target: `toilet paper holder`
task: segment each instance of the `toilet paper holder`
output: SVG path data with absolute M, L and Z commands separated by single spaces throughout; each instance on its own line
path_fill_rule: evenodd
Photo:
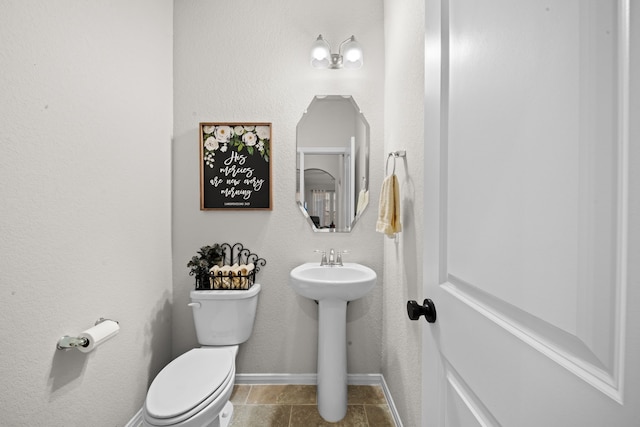
M 72 348 L 83 347 L 87 347 L 89 344 L 89 340 L 84 337 L 74 337 L 66 335 L 59 339 L 56 346 L 57 350 L 68 350 Z M 110 320 L 114 322 L 120 324 L 116 321 L 111 319 L 102 318 L 102 317 L 95 322 L 94 327 L 105 321 Z

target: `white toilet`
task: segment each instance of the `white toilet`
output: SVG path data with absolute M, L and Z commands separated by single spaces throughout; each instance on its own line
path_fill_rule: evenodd
M 235 377 L 235 359 L 239 344 L 245 342 L 251 335 L 255 318 L 260 284 L 255 284 L 248 290 L 233 290 L 191 291 L 190 296 L 198 342 L 203 346 L 190 350 L 169 363 L 155 378 L 148 391 L 143 410 L 143 425 L 154 427 L 164 426 L 187 427 L 227 427 L 233 412 L 233 406 L 229 399 L 233 389 Z

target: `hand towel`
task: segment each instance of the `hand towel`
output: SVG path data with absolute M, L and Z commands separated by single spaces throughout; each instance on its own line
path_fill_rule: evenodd
M 231 289 L 240 289 L 240 277 L 237 277 L 241 275 L 240 271 L 240 267 L 236 262 L 235 264 L 231 266 L 231 270 L 230 274 L 231 278 Z
M 400 220 L 400 198 L 399 183 L 395 174 L 392 174 L 384 179 L 380 195 L 378 219 L 376 225 L 376 231 L 385 234 L 389 237 L 393 237 L 394 234 L 400 232 L 402 228 Z
M 221 282 L 221 288 L 224 289 L 230 289 L 231 287 L 231 276 L 230 278 L 231 271 L 231 267 L 227 265 L 224 266 L 220 268 Z
M 356 215 L 360 215 L 364 209 L 368 204 L 369 198 L 369 191 L 367 190 L 362 189 L 359 193 L 357 204 Z
M 248 289 L 248 271 L 246 263 L 239 266 L 239 271 L 238 275 L 240 276 L 240 283 L 241 289 Z
M 219 272 L 220 268 L 217 264 L 210 269 L 210 273 L 214 276 L 210 278 L 210 288 L 213 289 L 219 289 L 221 285 L 221 279 L 219 276 Z

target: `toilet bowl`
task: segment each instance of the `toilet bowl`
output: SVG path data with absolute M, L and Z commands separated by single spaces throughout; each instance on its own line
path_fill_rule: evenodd
M 240 343 L 248 339 L 252 331 L 260 285 L 256 284 L 249 291 L 191 291 L 191 301 L 198 340 L 204 346 L 190 350 L 169 363 L 156 377 L 149 388 L 142 412 L 143 426 L 150 427 L 228 427 L 233 414 L 233 405 L 229 401 L 235 382 L 235 360 Z

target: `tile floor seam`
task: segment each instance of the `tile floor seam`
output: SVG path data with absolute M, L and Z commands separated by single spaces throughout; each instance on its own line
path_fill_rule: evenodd
M 252 391 L 253 387 L 253 385 L 249 385 L 249 389 L 244 399 L 244 404 L 247 404 L 247 402 Z
M 367 427 L 370 427 L 370 424 L 368 418 L 367 412 L 364 403 L 362 406 L 363 408 L 364 418 Z

